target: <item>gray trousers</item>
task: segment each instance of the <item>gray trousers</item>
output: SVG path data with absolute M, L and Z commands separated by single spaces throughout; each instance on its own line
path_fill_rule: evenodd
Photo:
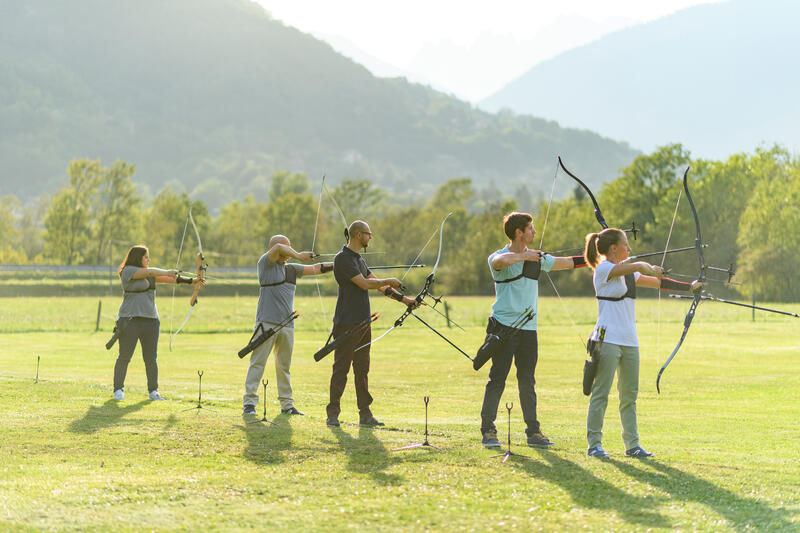
M 134 317 L 127 322 L 119 337 L 119 354 L 114 366 L 114 391 L 123 389 L 128 367 L 136 347 L 137 343 L 141 343 L 142 355 L 144 361 L 147 379 L 148 391 L 151 392 L 158 389 L 158 379 L 157 350 L 160 327 L 159 319 L 140 317 Z
M 606 342 L 602 345 L 598 365 L 597 372 L 592 390 L 587 417 L 587 440 L 590 448 L 601 444 L 604 416 L 614 375 L 618 371 L 619 412 L 623 430 L 622 435 L 626 451 L 639 445 L 639 437 L 637 423 L 636 402 L 638 394 L 639 374 L 639 347 L 622 346 Z
M 290 327 L 284 327 L 253 351 L 250 357 L 250 363 L 245 382 L 245 393 L 242 400 L 244 405 L 257 405 L 259 397 L 258 392 L 261 386 L 261 380 L 263 376 L 267 360 L 274 347 L 276 354 L 275 361 L 278 396 L 282 410 L 293 407 L 292 390 L 290 376 L 290 369 L 294 338 L 294 329 Z M 262 323 L 266 329 L 275 325 L 268 323 Z

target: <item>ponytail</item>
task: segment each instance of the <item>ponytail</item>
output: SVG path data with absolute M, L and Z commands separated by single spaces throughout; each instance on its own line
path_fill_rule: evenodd
M 598 233 L 593 233 L 587 234 L 584 254 L 587 264 L 594 270 L 599 263 L 598 256 L 607 254 L 611 245 L 617 244 L 623 239 L 625 235 L 624 231 L 617 228 L 607 228 Z
M 586 235 L 585 242 L 584 257 L 588 265 L 594 270 L 598 263 L 598 254 L 597 247 L 598 233 L 591 233 Z

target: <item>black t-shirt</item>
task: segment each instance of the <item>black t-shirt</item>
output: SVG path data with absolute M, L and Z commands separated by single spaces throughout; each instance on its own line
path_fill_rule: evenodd
M 333 320 L 334 325 L 345 324 L 355 324 L 367 319 L 370 315 L 370 307 L 368 291 L 361 288 L 350 280 L 361 273 L 366 279 L 371 273 L 361 255 L 344 246 L 340 252 L 335 256 L 333 273 L 338 285 L 338 298 Z

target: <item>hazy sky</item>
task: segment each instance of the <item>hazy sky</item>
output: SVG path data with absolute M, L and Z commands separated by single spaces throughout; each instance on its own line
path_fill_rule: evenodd
M 684 8 L 715 0 L 586 0 L 530 1 L 412 0 L 389 2 L 379 0 L 256 0 L 282 22 L 330 42 L 339 51 L 365 65 L 377 75 L 404 75 L 415 81 L 424 82 L 473 102 L 486 97 L 539 62 L 566 50 L 589 42 L 618 29 L 659 18 Z

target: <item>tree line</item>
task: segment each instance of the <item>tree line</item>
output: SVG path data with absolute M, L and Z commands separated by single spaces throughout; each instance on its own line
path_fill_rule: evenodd
M 131 244 L 148 244 L 154 265 L 192 269 L 198 243 L 188 218 L 190 208 L 208 261 L 213 266 L 254 266 L 271 234 L 287 234 L 296 249 L 332 255 L 344 245 L 344 222 L 335 204 L 339 205 L 348 223 L 357 218 L 368 221 L 375 236 L 368 262 L 373 265 L 425 263 L 431 266 L 437 255 L 439 223 L 448 212 L 453 212 L 445 227 L 437 287 L 449 294 L 492 294 L 493 286 L 486 256 L 506 243 L 501 224 L 503 214 L 522 207 L 513 189 L 487 195 L 475 190 L 469 178 L 454 178 L 439 187 L 424 203 L 414 203 L 362 179 L 347 179 L 325 191 L 305 175 L 283 171 L 272 174 L 268 198 L 260 200 L 251 195 L 225 204 L 214 217 L 205 203 L 170 187 L 164 188 L 146 205 L 133 182 L 135 165 L 118 161 L 105 168 L 99 160 L 71 160 L 68 169 L 69 184 L 55 193 L 24 206 L 12 195 L 0 196 L 0 263 L 118 264 Z M 635 253 L 665 250 L 669 235 L 669 248 L 693 246 L 696 230 L 687 199 L 682 197 L 673 223 L 679 194 L 684 196 L 680 178 L 688 165 L 690 189 L 700 220 L 707 264 L 736 270 L 732 285 L 723 273 L 709 272 L 712 293 L 722 296 L 757 296 L 760 300 L 794 301 L 800 298 L 800 286 L 793 262 L 800 238 L 800 160 L 782 147 L 762 148 L 751 154 L 736 154 L 723 161 L 696 160 L 678 143 L 636 158 L 618 177 L 594 192 L 609 225 L 626 228 L 633 222 L 642 230 L 631 243 Z M 592 212 L 593 206 L 577 183 L 570 196 L 556 201 L 540 200 L 532 207 L 537 234 L 535 247 L 560 255 L 580 255 L 586 234 L 600 229 Z M 696 277 L 699 269 L 696 253 L 690 252 L 646 259 L 671 269 L 670 276 L 685 280 Z M 592 295 L 591 278 L 585 269 L 552 274 L 553 282 L 562 295 Z M 407 276 L 410 288 L 420 283 L 429 269 L 415 269 Z M 544 279 L 540 286 L 545 294 L 554 289 Z M 560 172 L 555 179 L 571 182 L 571 178 Z

